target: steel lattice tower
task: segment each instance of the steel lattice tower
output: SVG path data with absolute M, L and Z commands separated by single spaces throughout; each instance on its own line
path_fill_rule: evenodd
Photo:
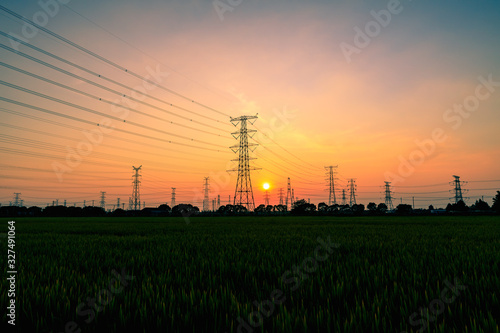
M 345 189 L 342 189 L 342 205 L 346 205 L 347 204 L 346 195 Z
M 325 169 L 329 172 L 327 172 L 329 184 L 329 201 L 328 205 L 337 204 L 336 200 L 335 187 L 334 189 L 335 183 L 335 178 L 334 176 L 336 172 L 335 169 L 339 166 L 326 166 Z
M 283 188 L 280 188 L 279 191 L 279 205 L 283 205 Z
M 101 192 L 100 207 L 104 209 L 105 211 L 105 196 L 106 192 L 102 191 Z
M 14 206 L 20 206 L 20 197 L 19 197 L 21 193 L 14 193 Z
M 175 205 L 175 190 L 177 189 L 172 187 L 171 190 L 172 188 L 171 201 L 171 207 L 173 208 Z
M 291 186 L 290 177 L 288 177 L 287 187 L 286 202 L 287 210 L 291 210 L 292 200 L 292 193 Z M 289 207 L 290 204 L 290 209 Z
M 460 201 L 464 201 L 463 192 L 465 192 L 468 190 L 463 190 L 461 187 L 462 184 L 465 184 L 465 182 L 461 182 L 459 176 L 456 176 L 454 175 L 455 180 L 452 182 L 449 183 L 454 186 L 454 195 L 455 203 L 457 203 Z
M 236 118 L 231 118 L 231 123 L 235 126 L 241 124 L 239 131 L 232 133 L 233 137 L 238 140 L 239 138 L 239 145 L 237 145 L 230 147 L 235 153 L 239 153 L 239 158 L 233 161 L 238 161 L 238 175 L 236 184 L 235 193 L 233 200 L 234 205 L 241 205 L 247 208 L 247 210 L 252 211 L 255 209 L 255 204 L 252 187 L 250 173 L 251 170 L 257 170 L 256 168 L 250 167 L 250 160 L 255 158 L 249 157 L 249 151 L 255 149 L 256 143 L 248 143 L 248 137 L 252 138 L 256 131 L 247 128 L 247 122 L 253 123 L 259 117 L 255 116 L 243 116 Z M 232 172 L 237 170 L 228 170 Z
M 388 210 L 393 210 L 394 208 L 392 201 L 392 192 L 390 188 L 390 182 L 385 181 L 385 203 L 387 207 Z
M 209 177 L 204 177 L 204 192 L 203 207 L 203 211 L 208 211 L 210 210 L 209 205 Z
M 139 180 L 140 176 L 139 172 L 142 167 L 142 165 L 138 167 L 137 168 L 133 166 L 133 170 L 135 171 L 133 183 L 133 190 L 131 202 L 131 206 L 132 206 L 134 210 L 140 210 L 141 205 L 140 198 L 139 184 L 142 182 Z
M 349 204 L 351 207 L 356 204 L 356 199 L 355 190 L 356 186 L 355 183 L 355 179 L 350 179 L 349 182 L 350 201 L 350 204 Z
M 267 189 L 265 192 L 265 198 L 264 196 L 265 203 L 264 203 L 266 207 L 269 205 L 269 194 Z

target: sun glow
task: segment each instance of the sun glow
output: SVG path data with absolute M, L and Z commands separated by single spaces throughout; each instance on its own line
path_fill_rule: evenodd
M 269 183 L 264 183 L 263 186 L 264 189 L 267 190 L 271 187 L 270 186 Z

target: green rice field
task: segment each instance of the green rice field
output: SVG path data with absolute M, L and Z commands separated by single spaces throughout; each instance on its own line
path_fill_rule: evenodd
M 40 218 L 16 219 L 16 332 L 357 332 L 500 332 L 500 220 L 499 216 L 477 217 L 293 217 L 281 217 L 197 217 L 187 220 L 180 218 Z M 0 261 L 3 272 L 7 271 L 7 238 L 2 236 Z M 3 309 L 8 303 L 8 281 L 4 277 L 0 296 Z M 7 233 L 7 218 L 0 232 Z M 2 326 L 9 320 L 4 310 Z

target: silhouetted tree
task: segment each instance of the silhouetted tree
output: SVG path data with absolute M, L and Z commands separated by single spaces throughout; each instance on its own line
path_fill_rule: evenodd
M 219 207 L 218 212 L 223 215 L 235 215 L 239 213 L 247 212 L 247 210 L 244 206 L 240 205 L 235 205 L 227 204 L 229 205 L 221 206 Z
M 285 205 L 275 205 L 275 207 L 274 208 L 276 212 L 286 212 L 287 210 L 287 206 Z
M 184 216 L 184 217 L 198 214 L 200 212 L 198 207 L 194 206 L 190 204 L 178 204 L 172 208 L 172 215 L 175 216 Z
M 488 211 L 490 208 L 488 204 L 484 201 L 480 199 L 478 200 L 476 200 L 475 205 L 474 203 L 471 207 L 471 210 L 486 211 Z
M 302 199 L 294 203 L 293 208 L 290 212 L 295 215 L 307 214 L 311 214 L 315 212 L 317 207 L 313 204 L 311 204 L 306 201 Z
M 326 203 L 322 202 L 318 204 L 318 211 L 321 212 L 326 212 L 328 209 L 328 205 Z
M 429 205 L 428 209 L 429 211 L 434 210 L 434 206 L 433 205 Z
M 495 197 L 493 199 L 493 204 L 491 208 L 497 212 L 500 212 L 500 191 L 497 191 L 497 193 Z
M 396 208 L 396 213 L 399 214 L 408 214 L 412 212 L 412 206 L 408 204 L 399 204 Z
M 254 212 L 258 213 L 262 213 L 266 212 L 266 206 L 263 204 L 259 205 L 259 206 L 255 208 Z
M 365 208 L 366 207 L 362 204 L 354 204 L 353 206 L 352 204 L 351 210 L 352 210 L 354 214 L 362 214 L 364 212 Z
M 377 210 L 377 206 L 376 203 L 372 202 L 371 202 L 367 205 L 367 209 L 371 212 L 373 213 L 374 212 Z
M 382 212 L 380 213 L 384 213 L 386 212 L 388 208 L 386 204 L 384 203 L 380 203 L 377 207 L 377 211 Z
M 33 206 L 28 208 L 28 215 L 31 216 L 36 217 L 41 216 L 42 210 L 42 208 L 35 206 Z
M 119 208 L 115 210 L 111 213 L 111 216 L 116 217 L 122 217 L 127 216 L 127 212 L 124 210 L 120 208 Z
M 169 213 L 172 211 L 171 207 L 167 204 L 163 204 L 159 206 L 158 209 L 166 212 Z

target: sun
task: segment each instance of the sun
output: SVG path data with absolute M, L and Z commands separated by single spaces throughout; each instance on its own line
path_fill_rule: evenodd
M 263 186 L 264 189 L 267 190 L 271 187 L 270 186 L 269 183 L 264 183 Z

